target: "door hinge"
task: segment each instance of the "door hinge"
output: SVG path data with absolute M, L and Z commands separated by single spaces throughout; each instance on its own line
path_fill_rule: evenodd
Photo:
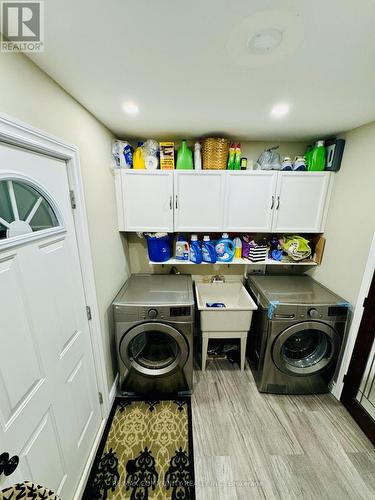
M 345 384 L 347 380 L 347 374 L 344 375 L 342 380 L 343 384 Z
M 364 301 L 363 302 L 363 307 L 364 309 L 367 305 L 368 301 L 368 297 L 365 297 Z
M 87 319 L 90 320 L 92 319 L 91 309 L 90 306 L 86 306 L 86 309 Z
M 103 402 L 103 396 L 101 392 L 98 393 L 99 398 L 99 402 L 102 406 Z
M 72 209 L 76 209 L 76 207 L 77 207 L 75 194 L 73 190 L 70 190 L 70 197 L 71 207 Z

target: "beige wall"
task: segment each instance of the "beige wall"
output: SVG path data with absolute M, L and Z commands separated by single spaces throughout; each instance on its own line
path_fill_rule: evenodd
M 79 148 L 89 226 L 89 230 L 97 290 L 97 294 L 106 360 L 108 387 L 112 385 L 114 378 L 113 351 L 113 346 L 109 324 L 109 310 L 112 299 L 128 276 L 128 270 L 122 241 L 117 229 L 114 183 L 113 174 L 110 167 L 110 161 L 112 134 L 88 112 L 51 79 L 23 55 L 0 54 L 0 111 L 52 134 L 67 142 L 75 144 Z
M 333 190 L 330 202 L 325 234 L 327 240 L 322 264 L 313 273 L 313 277 L 355 305 L 362 279 L 375 228 L 375 160 L 374 156 L 375 134 L 375 122 L 347 132 L 343 137 L 346 143 L 341 169 L 335 176 Z

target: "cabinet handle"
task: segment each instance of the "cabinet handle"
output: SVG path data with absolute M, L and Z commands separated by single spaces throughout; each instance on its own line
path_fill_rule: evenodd
M 272 210 L 274 206 L 275 197 L 273 196 L 272 195 L 272 200 L 270 209 Z
M 171 194 L 170 199 L 170 204 L 169 202 L 170 210 L 174 209 L 173 208 L 173 198 Z
M 175 200 L 175 208 L 178 209 L 179 208 L 178 205 L 178 196 L 176 193 Z
M 277 203 L 276 210 L 278 210 L 280 205 L 280 196 L 277 196 Z

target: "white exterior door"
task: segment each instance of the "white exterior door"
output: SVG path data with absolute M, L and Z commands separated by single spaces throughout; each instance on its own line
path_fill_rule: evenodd
M 226 194 L 226 199 L 224 217 L 224 226 L 227 231 L 240 232 L 269 232 L 272 228 L 273 209 L 275 205 L 275 196 L 277 176 L 277 172 L 255 171 L 227 171 Z
M 330 172 L 280 172 L 278 175 L 278 181 L 274 213 L 273 226 L 273 232 L 310 232 L 314 233 L 324 231 L 323 223 L 326 206 L 330 176 Z
M 64 162 L 6 145 L 0 143 L 0 421 L 0 452 L 19 457 L 19 465 L 11 476 L 0 476 L 0 489 L 14 483 L 29 480 L 42 484 L 60 494 L 63 500 L 71 500 L 90 452 L 101 421 L 101 414 L 86 310 L 86 306 L 73 218 L 71 210 L 66 166 Z
M 196 232 L 219 232 L 223 230 L 224 199 L 225 185 L 225 172 L 219 171 L 176 171 L 174 176 L 175 182 L 174 192 L 175 198 L 175 218 L 174 225 L 175 231 Z
M 124 169 L 120 171 L 121 181 L 123 212 L 123 225 L 120 221 L 120 231 L 132 231 L 173 232 L 173 171 L 168 171 L 126 170 Z

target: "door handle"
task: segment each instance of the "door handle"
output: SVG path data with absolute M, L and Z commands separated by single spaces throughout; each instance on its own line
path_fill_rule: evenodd
M 272 210 L 274 206 L 275 198 L 276 197 L 272 196 L 272 200 L 270 209 Z
M 280 205 L 280 196 L 277 196 L 277 203 L 276 210 L 278 210 Z
M 175 198 L 175 208 L 178 209 L 179 208 L 178 205 L 178 196 L 176 193 Z
M 173 208 L 173 198 L 171 194 L 170 196 L 170 204 L 169 202 L 170 210 L 174 209 Z
M 0 455 L 0 475 L 3 474 L 6 476 L 10 476 L 17 469 L 19 462 L 19 457 L 16 455 L 9 457 L 9 453 L 5 452 Z

